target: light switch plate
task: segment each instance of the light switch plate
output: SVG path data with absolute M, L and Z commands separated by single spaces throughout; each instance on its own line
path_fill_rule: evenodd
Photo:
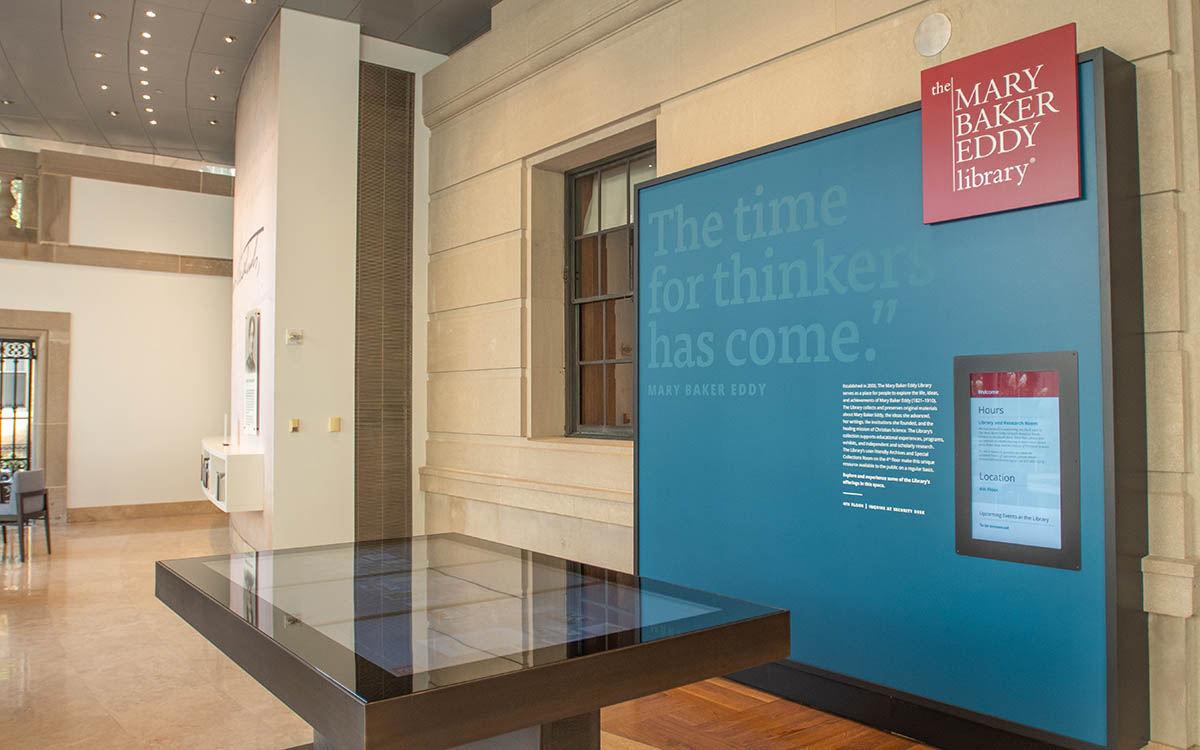
M 303 329 L 287 328 L 285 331 L 287 345 L 302 345 L 304 341 L 304 333 Z
M 300 431 L 300 420 L 296 418 L 291 418 L 293 419 L 289 419 L 289 432 L 296 433 Z
M 332 433 L 341 432 L 341 417 L 329 417 L 328 424 L 328 431 Z

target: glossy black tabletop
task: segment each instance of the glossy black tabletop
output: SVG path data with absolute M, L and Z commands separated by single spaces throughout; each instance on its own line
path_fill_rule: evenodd
M 444 535 L 165 561 L 160 565 L 368 703 L 595 654 L 745 620 L 779 614 L 780 610 L 460 535 Z

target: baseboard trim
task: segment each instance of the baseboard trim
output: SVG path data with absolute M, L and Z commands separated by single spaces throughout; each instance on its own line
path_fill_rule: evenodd
M 67 523 L 81 523 L 188 515 L 225 515 L 208 500 L 186 501 L 140 504 L 87 507 L 67 507 Z
M 1031 728 L 859 680 L 785 659 L 725 676 L 733 680 L 804 705 L 947 750 L 1104 750 L 1100 746 Z

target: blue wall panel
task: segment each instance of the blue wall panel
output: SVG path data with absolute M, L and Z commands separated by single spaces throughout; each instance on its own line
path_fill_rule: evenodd
M 999 718 L 1101 745 L 1106 744 L 1106 672 L 1101 293 L 1091 64 L 1081 65 L 1083 199 L 931 226 L 921 223 L 920 112 L 905 114 L 642 188 L 639 193 L 638 547 L 640 574 L 791 609 L 793 660 Z M 1077 350 L 1079 377 L 1082 566 L 1076 571 L 961 556 L 954 551 L 953 359 L 955 355 Z M 930 484 L 887 483 L 883 489 L 843 486 L 842 427 L 842 390 L 849 383 L 921 383 L 938 392 L 932 473 L 910 474 Z M 850 500 L 920 511 L 924 514 L 847 508 Z M 799 333 L 779 334 L 797 324 L 805 326 L 808 361 L 802 361 Z M 780 211 L 782 232 L 773 234 L 772 199 Z M 791 296 L 784 300 L 781 267 L 787 265 Z M 756 236 L 756 203 L 762 207 L 764 236 Z M 798 221 L 788 222 L 791 203 L 782 196 L 796 199 Z

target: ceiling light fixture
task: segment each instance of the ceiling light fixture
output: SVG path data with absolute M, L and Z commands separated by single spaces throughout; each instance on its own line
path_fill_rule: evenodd
M 105 53 L 104 53 L 100 51 L 93 51 L 92 56 L 97 59 L 102 58 L 103 58 Z
M 210 119 L 208 122 L 209 125 L 212 126 L 219 124 L 219 121 L 214 119 Z
M 146 107 L 145 106 L 144 111 L 148 113 L 153 113 L 155 108 L 151 107 Z
M 143 94 L 142 97 L 143 100 L 150 100 L 151 98 L 152 97 L 148 94 Z
M 255 4 L 256 0 L 244 0 L 244 4 L 251 5 Z
M 154 10 L 146 10 L 145 12 L 145 16 L 151 18 L 155 18 L 157 14 Z
M 104 18 L 104 14 L 98 12 L 94 12 L 90 14 L 93 21 L 99 21 Z
M 102 91 L 105 91 L 109 89 L 109 85 L 106 83 L 101 83 L 99 87 Z
M 149 81 L 144 79 L 139 81 L 140 86 L 147 86 L 149 85 Z
M 144 55 L 149 55 L 149 50 L 143 48 L 138 50 L 139 54 Z
M 0 104 L 4 105 L 6 106 L 11 105 L 15 102 L 9 99 L 2 99 L 4 100 L 0 100 Z
M 138 68 L 140 72 L 148 72 L 149 68 L 148 67 L 144 65 L 140 65 Z
M 149 120 L 149 125 L 153 126 L 158 124 L 158 122 L 156 119 L 153 119 Z
M 224 70 L 222 68 L 218 67 L 214 67 L 211 72 L 215 75 L 219 76 L 223 74 Z
M 108 113 L 111 117 L 117 117 L 119 114 L 119 112 L 115 110 L 109 110 Z
M 150 32 L 143 31 L 141 34 L 142 38 L 148 39 L 152 38 L 152 36 Z
M 236 37 L 231 35 L 227 35 L 223 37 L 226 44 L 231 44 L 236 41 Z
M 217 95 L 212 95 L 210 94 L 208 98 L 210 102 L 215 102 L 219 99 Z

